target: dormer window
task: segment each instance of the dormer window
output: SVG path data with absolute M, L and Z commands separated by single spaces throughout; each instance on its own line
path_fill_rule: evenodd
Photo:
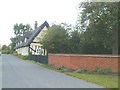
M 27 38 L 25 38 L 25 43 L 27 40 Z

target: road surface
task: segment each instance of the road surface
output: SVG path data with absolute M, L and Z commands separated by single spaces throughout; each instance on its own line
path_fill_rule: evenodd
M 0 90 L 2 89 L 2 58 L 0 54 Z
M 22 60 L 12 55 L 2 55 L 2 88 L 103 88 L 103 87 L 96 84 L 95 84 L 78 79 L 71 76 L 65 75 L 65 74 L 50 70 L 43 67 L 39 65 L 33 63 L 26 60 Z

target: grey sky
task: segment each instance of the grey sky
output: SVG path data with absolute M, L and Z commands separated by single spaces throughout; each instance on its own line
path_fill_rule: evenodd
M 34 21 L 38 21 L 38 25 L 42 24 L 46 19 L 50 24 L 51 24 L 55 22 L 62 23 L 62 22 L 66 22 L 66 23 L 74 25 L 77 19 L 78 12 L 78 8 L 79 4 L 82 0 L 1 0 L 0 3 L 0 14 L 1 12 L 0 19 L 1 26 L 0 35 L 0 42 L 3 44 L 7 44 L 7 46 L 10 42 L 10 37 L 14 35 L 13 32 L 13 25 L 16 23 L 30 24 L 32 27 L 33 29 Z

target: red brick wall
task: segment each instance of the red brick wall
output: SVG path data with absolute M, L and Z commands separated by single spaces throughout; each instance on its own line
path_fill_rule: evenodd
M 69 68 L 78 69 L 81 67 L 84 67 L 85 68 L 94 70 L 96 67 L 97 66 L 102 68 L 106 67 L 110 67 L 114 72 L 117 72 L 118 70 L 118 56 L 114 55 L 82 55 L 78 54 L 80 55 L 68 54 L 49 54 L 48 57 L 48 64 L 54 64 L 56 66 L 62 66 L 62 65 Z

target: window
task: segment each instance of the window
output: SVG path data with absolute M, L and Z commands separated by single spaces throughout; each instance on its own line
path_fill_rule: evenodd
M 35 44 L 35 49 L 36 51 L 37 47 Z
M 22 44 L 22 41 L 20 41 L 20 44 Z
M 27 38 L 25 38 L 25 43 L 27 40 Z

